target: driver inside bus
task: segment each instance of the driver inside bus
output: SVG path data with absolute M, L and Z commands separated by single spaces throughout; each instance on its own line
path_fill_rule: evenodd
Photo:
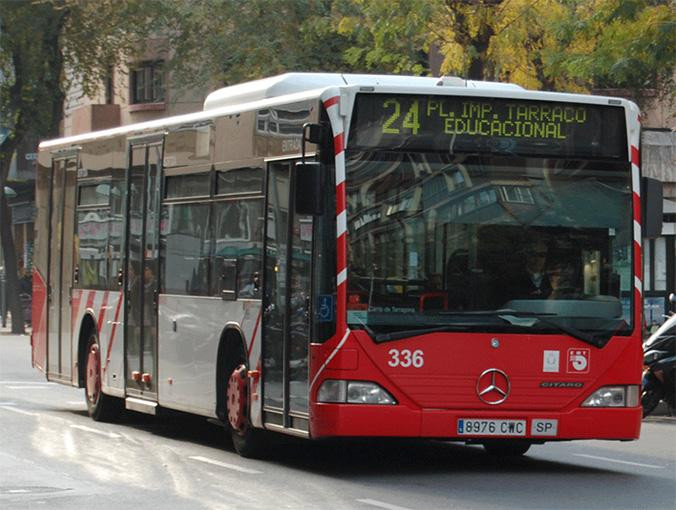
M 545 269 L 547 260 L 548 246 L 546 242 L 540 238 L 529 243 L 526 247 L 524 253 L 524 265 L 522 269 L 511 284 L 511 293 L 514 299 L 546 299 L 549 295 L 552 289 L 550 280 Z

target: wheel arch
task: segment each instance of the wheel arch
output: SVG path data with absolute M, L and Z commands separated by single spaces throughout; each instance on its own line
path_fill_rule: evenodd
M 243 360 L 248 367 L 248 353 L 244 335 L 238 323 L 229 323 L 225 325 L 220 337 L 218 350 L 215 382 L 216 388 L 216 413 L 219 419 L 226 420 L 226 403 L 225 390 L 227 382 L 225 375 L 230 373 Z
M 84 315 L 79 327 L 78 350 L 78 387 L 84 387 L 85 381 L 87 346 L 89 338 L 92 332 L 94 332 L 98 334 L 95 320 L 92 314 L 88 312 Z

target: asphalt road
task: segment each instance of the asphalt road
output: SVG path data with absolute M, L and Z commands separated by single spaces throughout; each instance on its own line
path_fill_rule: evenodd
M 501 462 L 490 457 L 479 447 L 439 442 L 391 441 L 308 442 L 289 440 L 275 447 L 267 461 L 241 459 L 224 440 L 224 430 L 201 419 L 175 412 L 161 420 L 130 412 L 117 424 L 100 424 L 88 419 L 82 391 L 50 383 L 30 367 L 29 338 L 0 333 L 0 508 L 103 509 L 137 508 L 144 509 L 327 509 L 523 509 L 568 508 L 575 509 L 676 508 L 676 418 L 656 417 L 645 420 L 640 441 L 625 443 L 596 441 L 547 444 L 533 447 L 524 458 Z

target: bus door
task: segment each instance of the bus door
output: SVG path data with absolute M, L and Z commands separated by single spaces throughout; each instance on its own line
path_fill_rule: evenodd
M 162 139 L 156 137 L 150 141 L 131 142 L 129 148 L 129 166 L 127 172 L 127 211 L 124 277 L 125 287 L 125 338 L 126 390 L 128 396 L 156 400 L 157 392 L 157 332 L 159 239 L 160 163 L 162 159 Z
M 268 163 L 267 184 L 267 216 L 265 242 L 265 265 L 263 307 L 263 398 L 264 422 L 269 429 L 281 427 L 305 435 L 308 430 L 308 352 L 311 314 L 310 305 L 313 229 L 312 216 L 294 214 L 291 172 L 296 161 L 276 161 Z
M 73 261 L 74 204 L 75 200 L 77 155 L 71 152 L 67 155 L 55 155 L 53 161 L 50 195 L 49 248 L 49 260 L 47 298 L 47 319 L 48 343 L 47 354 L 48 378 L 70 382 L 72 362 L 71 321 L 71 301 Z

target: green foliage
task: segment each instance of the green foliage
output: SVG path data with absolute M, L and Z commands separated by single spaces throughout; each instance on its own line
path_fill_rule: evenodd
M 344 38 L 333 31 L 331 24 L 331 0 L 249 0 L 245 2 L 237 0 L 205 0 L 198 2 L 183 0 L 169 4 L 168 18 L 173 20 L 168 35 L 168 45 L 174 57 L 169 65 L 175 77 L 186 86 L 201 85 L 209 82 L 220 85 L 237 83 L 289 71 L 328 71 L 337 70 L 341 67 Z
M 55 50 L 66 15 L 66 11 L 45 3 L 35 4 L 27 2 L 6 2 L 3 7 L 0 23 L 0 101 L 3 126 L 11 131 L 6 143 L 14 146 L 17 130 L 21 134 L 30 127 L 36 135 L 54 134 L 53 127 L 60 119 L 54 119 L 56 113 L 51 106 L 52 98 L 55 94 L 62 105 L 63 95 L 59 95 L 61 76 L 61 57 Z
M 133 52 L 142 51 L 148 35 L 166 25 L 164 1 L 158 0 L 26 0 L 14 2 L 3 2 L 0 18 L 0 69 L 2 73 L 0 84 L 0 102 L 3 114 L 3 124 L 10 129 L 9 143 L 21 139 L 29 128 L 33 135 L 43 137 L 56 135 L 61 118 L 65 93 L 73 83 L 79 84 L 84 95 L 92 95 L 98 90 L 110 68 L 126 60 Z
M 621 88 L 630 90 L 640 99 L 642 90 L 651 89 L 663 97 L 674 94 L 674 69 L 676 65 L 676 19 L 671 1 L 597 0 L 592 1 L 570 0 L 566 4 L 566 11 L 551 24 L 557 41 L 547 49 L 545 58 L 551 72 L 564 74 L 587 88 Z
M 336 3 L 334 9 L 334 26 L 338 34 L 345 36 L 351 42 L 343 53 L 345 64 L 353 71 L 364 71 L 419 75 L 429 72 L 428 58 L 429 46 L 427 29 L 431 22 L 431 17 L 434 11 L 434 3 L 424 0 L 343 0 Z

